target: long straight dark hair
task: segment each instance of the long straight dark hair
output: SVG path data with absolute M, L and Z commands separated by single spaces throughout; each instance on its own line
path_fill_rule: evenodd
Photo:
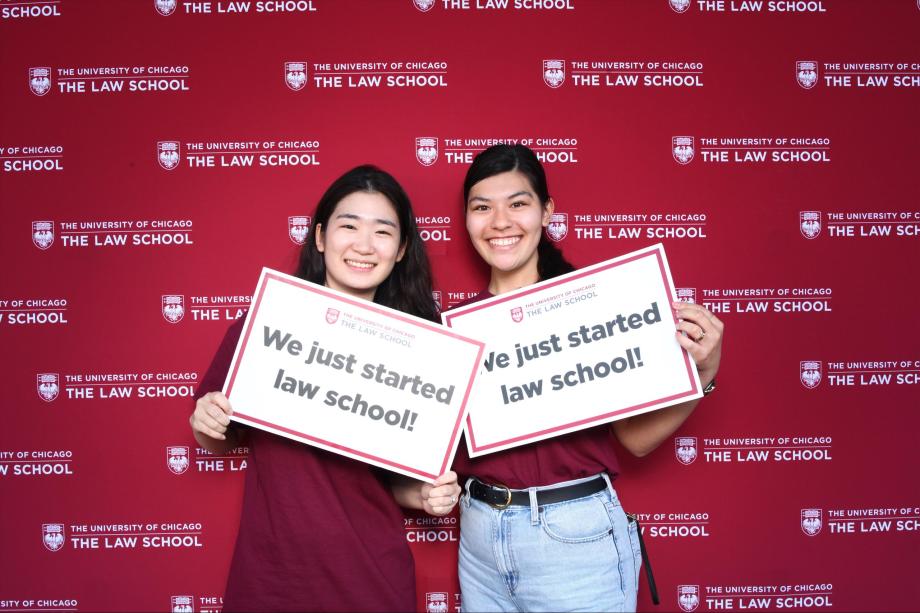
M 375 303 L 432 321 L 439 321 L 438 312 L 432 292 L 432 282 L 430 265 L 417 226 L 409 198 L 401 186 L 392 175 L 372 165 L 361 165 L 347 172 L 333 182 L 320 199 L 313 217 L 308 235 L 300 253 L 298 269 L 295 274 L 302 279 L 322 285 L 326 280 L 326 270 L 324 256 L 316 247 L 316 227 L 321 226 L 325 229 L 339 202 L 354 192 L 376 193 L 386 197 L 396 212 L 399 224 L 400 246 L 405 245 L 404 257 L 395 264 L 389 276 L 377 287 L 374 298 Z
M 488 148 L 478 154 L 467 171 L 464 182 L 464 210 L 468 212 L 469 193 L 475 184 L 490 177 L 507 172 L 514 171 L 522 173 L 528 180 L 544 209 L 550 198 L 545 172 L 544 168 L 534 152 L 524 145 L 515 145 L 499 144 Z M 561 251 L 542 233 L 537 249 L 538 259 L 538 274 L 541 281 L 574 271 L 574 266 L 565 259 Z

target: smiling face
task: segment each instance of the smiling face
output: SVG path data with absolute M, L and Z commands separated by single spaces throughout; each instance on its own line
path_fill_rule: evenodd
M 539 281 L 537 249 L 543 230 L 549 222 L 554 208 L 553 200 L 549 199 L 545 205 L 541 203 L 527 177 L 519 171 L 511 171 L 489 177 L 473 185 L 469 192 L 466 213 L 466 226 L 474 248 L 492 269 L 491 292 L 496 294 Z
M 323 254 L 326 271 L 326 286 L 369 300 L 373 300 L 377 287 L 389 276 L 395 265 L 404 256 L 405 244 L 401 244 L 401 234 L 396 211 L 388 199 L 380 193 L 354 192 L 339 201 L 325 227 L 316 226 L 316 248 Z

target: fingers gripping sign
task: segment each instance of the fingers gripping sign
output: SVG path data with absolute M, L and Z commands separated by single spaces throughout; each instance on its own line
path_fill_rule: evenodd
M 422 485 L 421 494 L 423 510 L 432 515 L 445 515 L 451 512 L 459 497 L 461 491 L 455 471 L 449 471 L 439 476 L 432 485 L 427 483 Z
M 195 409 L 190 418 L 191 428 L 196 432 L 217 440 L 226 440 L 226 434 L 230 424 L 230 416 L 233 412 L 230 402 L 222 392 L 211 392 L 198 399 Z
M 704 384 L 713 378 L 718 370 L 721 356 L 722 339 L 724 331 L 724 324 L 711 311 L 700 305 L 675 301 L 672 305 L 679 320 L 676 337 L 679 343 L 692 357 L 698 368 L 701 380 Z

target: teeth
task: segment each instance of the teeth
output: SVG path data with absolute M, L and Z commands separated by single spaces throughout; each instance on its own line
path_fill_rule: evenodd
M 520 241 L 520 237 L 510 237 L 506 238 L 498 238 L 489 240 L 490 244 L 494 246 L 510 246 Z
M 350 260 L 346 260 L 346 263 L 350 266 L 357 268 L 368 269 L 373 268 L 374 264 L 366 262 L 361 262 Z

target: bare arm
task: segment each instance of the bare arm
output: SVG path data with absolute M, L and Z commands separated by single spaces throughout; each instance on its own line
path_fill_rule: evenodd
M 697 366 L 701 382 L 704 387 L 715 378 L 720 362 L 724 324 L 705 307 L 687 303 L 673 303 L 677 315 L 682 321 L 678 322 L 677 340 L 694 360 Z M 621 444 L 635 456 L 642 457 L 649 454 L 680 427 L 699 403 L 699 398 L 687 402 L 618 421 L 612 423 L 612 429 Z

